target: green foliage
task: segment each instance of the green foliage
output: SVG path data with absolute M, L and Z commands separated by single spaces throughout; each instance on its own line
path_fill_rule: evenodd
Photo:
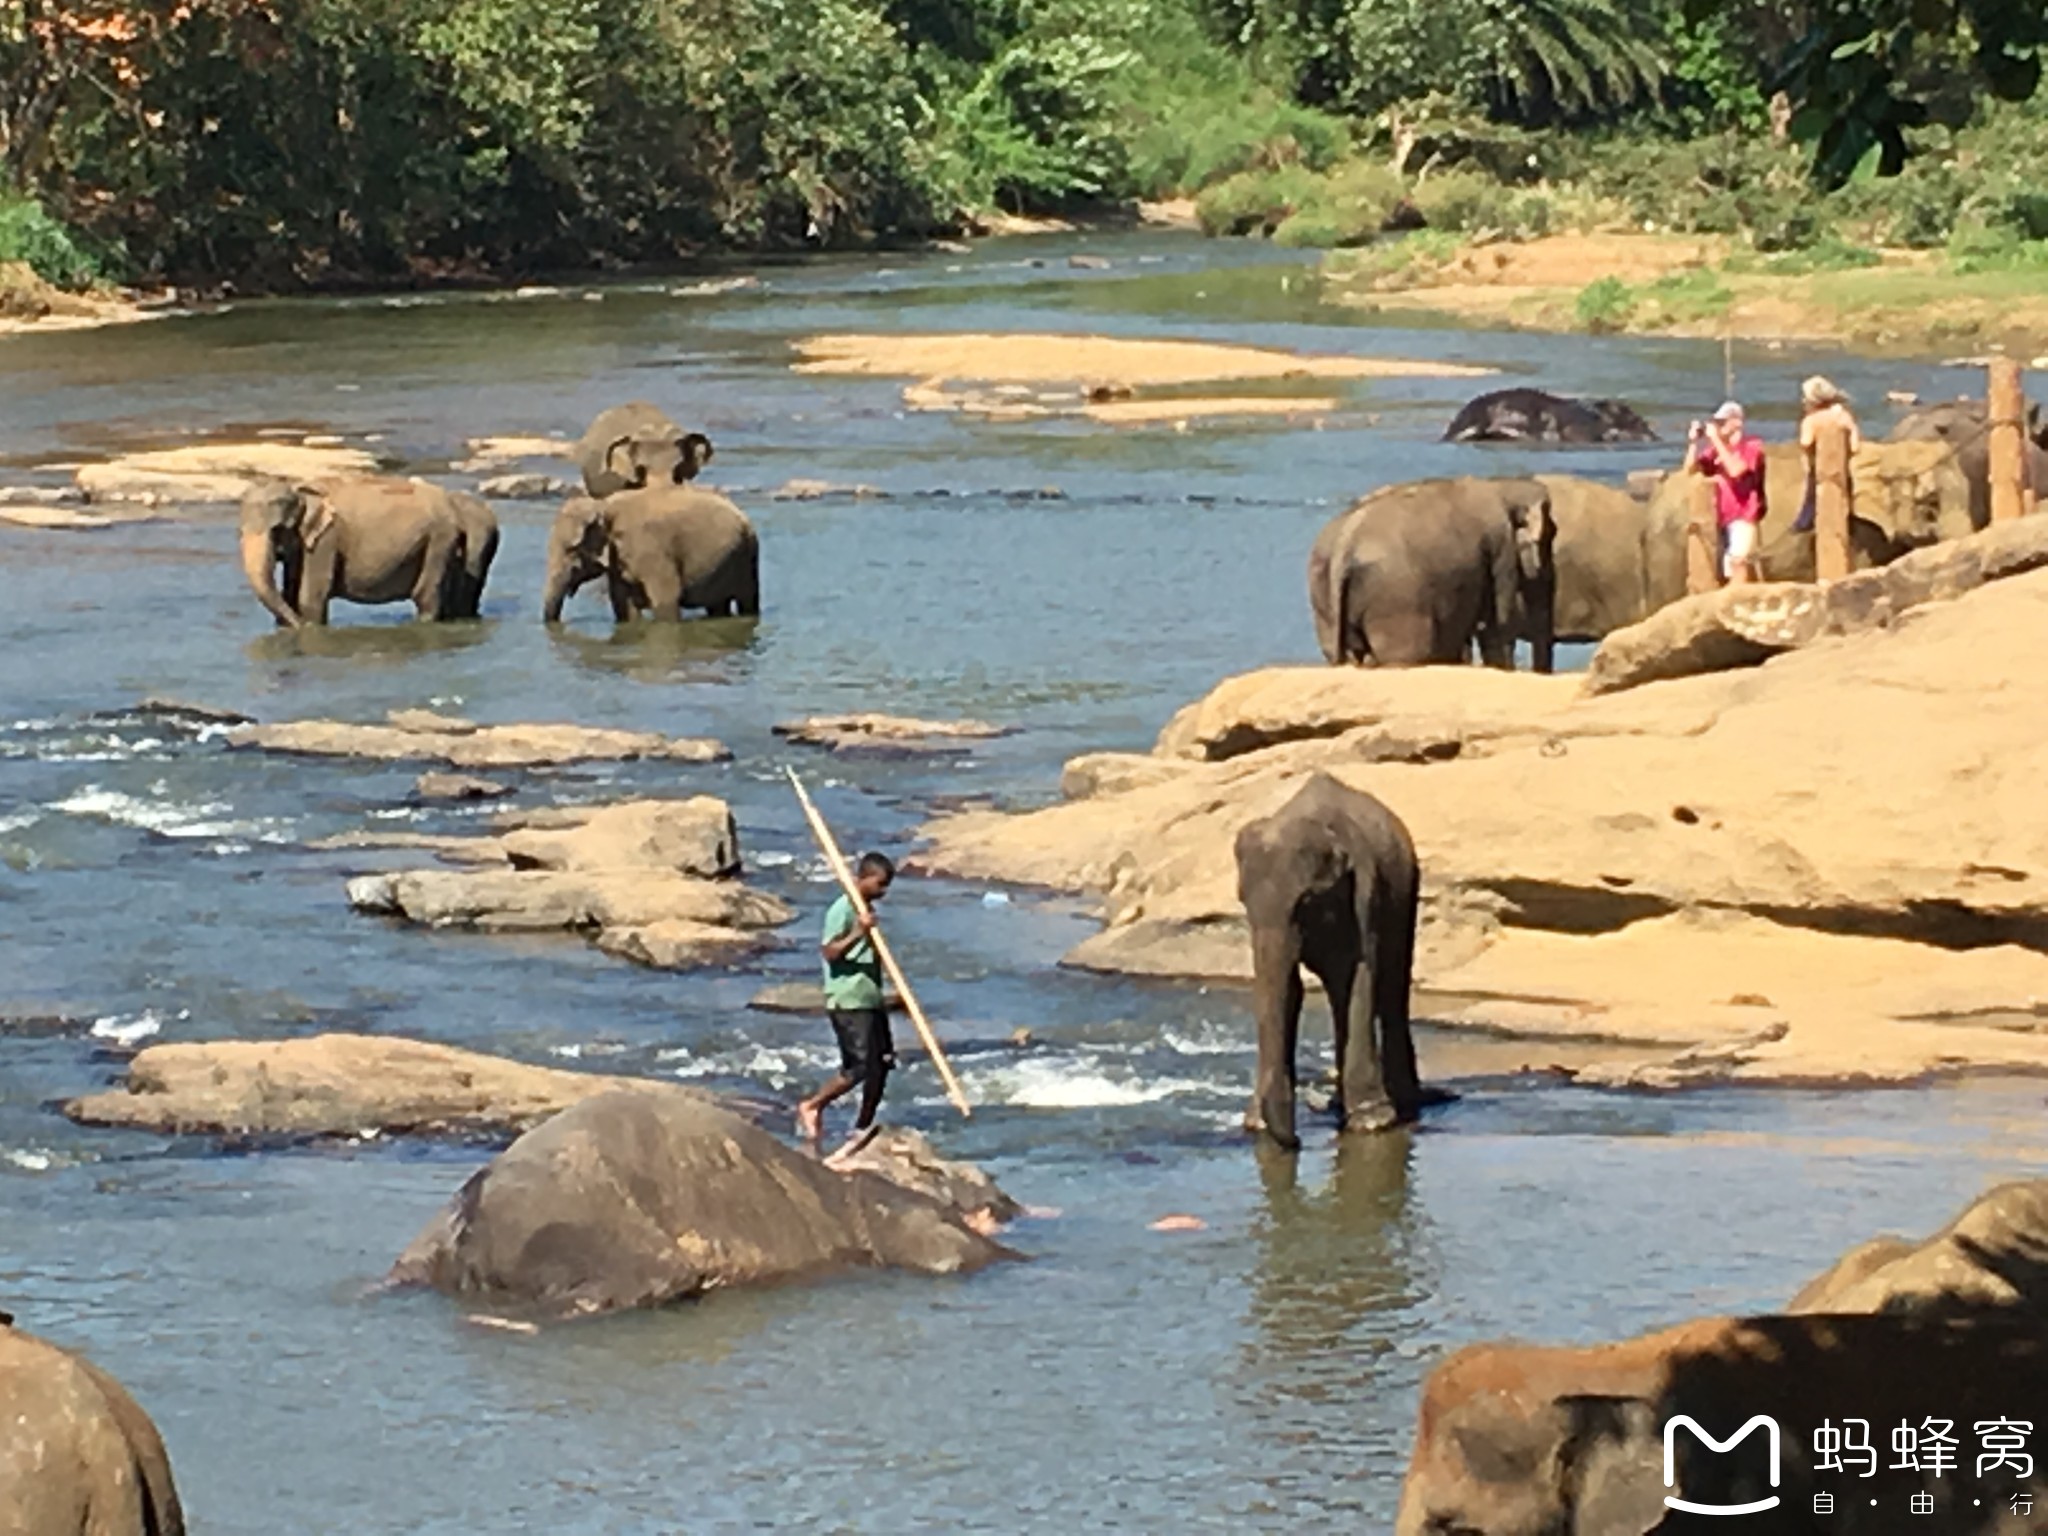
M 1411 203 L 1428 228 L 1484 237 L 1522 239 L 1538 237 L 1550 231 L 1552 218 L 1551 200 L 1543 194 L 1505 185 L 1476 171 L 1452 170 L 1421 180 L 1413 190 Z
M 0 195 L 0 262 L 24 262 L 44 281 L 62 288 L 83 289 L 106 278 L 105 264 L 90 252 L 69 229 L 50 216 L 38 201 Z
M 1642 318 L 1652 327 L 1689 325 L 1724 314 L 1733 301 L 1734 295 L 1716 272 L 1705 267 L 1661 276 L 1638 291 L 1637 297 L 1646 312 Z
M 1881 261 L 1880 253 L 1865 246 L 1850 242 L 1833 233 L 1823 233 L 1810 244 L 1800 249 L 1774 254 L 1759 264 L 1762 270 L 1776 275 L 1805 275 L 1822 272 L 1844 271 L 1877 266 Z
M 1639 299 L 1622 279 L 1610 275 L 1591 282 L 1577 296 L 1574 307 L 1575 322 L 1579 328 L 1595 334 L 1606 334 L 1625 330 L 1636 312 Z

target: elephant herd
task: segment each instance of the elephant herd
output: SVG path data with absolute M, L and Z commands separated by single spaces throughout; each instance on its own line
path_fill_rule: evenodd
M 1549 671 L 1556 641 L 1597 641 L 1687 594 L 1686 541 L 1695 476 L 1671 473 L 1646 494 L 1572 476 L 1442 478 L 1384 487 L 1358 500 L 1323 528 L 1310 551 L 1307 573 L 1309 602 L 1319 647 L 1330 664 L 1406 666 L 1467 661 L 1475 648 L 1487 665 L 1512 667 L 1514 641 L 1527 641 L 1537 671 Z M 1989 520 L 1989 456 L 1983 403 L 1961 400 L 1919 408 L 1901 420 L 1884 442 L 1867 442 L 1852 463 L 1851 555 L 1858 569 L 1885 564 L 1911 550 L 1984 528 Z M 1799 515 L 1808 497 L 1806 460 L 1796 443 L 1771 444 L 1766 451 L 1766 510 L 1760 526 L 1760 557 L 1767 580 L 1813 580 L 1815 539 Z M 1558 426 L 1589 410 L 1613 420 L 1618 401 L 1575 402 L 1528 389 L 1480 397 L 1460 412 L 1451 435 L 1553 442 L 1601 441 Z M 2029 422 L 2031 483 L 2048 486 L 2048 430 L 2036 414 Z
M 758 539 L 750 520 L 728 498 L 688 484 L 712 457 L 712 444 L 702 433 L 686 432 L 650 403 L 636 402 L 601 412 L 579 442 L 577 456 L 586 494 L 570 498 L 557 515 L 548 540 L 543 612 L 548 623 L 559 621 L 565 600 L 590 581 L 604 578 L 615 618 L 622 621 L 642 613 L 673 621 L 687 608 L 718 615 L 760 612 Z M 240 558 L 249 585 L 266 610 L 285 628 L 325 625 L 334 598 L 367 604 L 411 601 L 421 621 L 476 618 L 500 537 L 496 517 L 482 497 L 417 480 L 388 476 L 353 476 L 303 483 L 264 481 L 246 493 L 240 508 Z

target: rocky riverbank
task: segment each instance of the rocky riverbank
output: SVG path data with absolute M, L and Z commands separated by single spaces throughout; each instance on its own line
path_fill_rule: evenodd
M 1749 666 L 1589 697 L 1578 681 L 1447 667 L 1396 672 L 1283 667 L 1232 679 L 1174 718 L 1151 754 L 1086 756 L 1067 765 L 1064 804 L 1020 816 L 972 810 L 929 825 L 928 869 L 1101 896 L 1106 927 L 1066 957 L 1075 966 L 1141 975 L 1242 979 L 1250 971 L 1230 849 L 1236 829 L 1291 796 L 1305 774 L 1323 770 L 1385 799 L 1415 832 L 1426 880 L 1417 1012 L 1435 1023 L 1529 1036 L 1529 1062 L 1544 1065 L 1548 1041 L 1611 1042 L 1613 1051 L 1581 1077 L 1651 1087 L 1728 1080 L 1786 1083 L 1903 1082 L 1966 1069 L 2048 1071 L 2048 844 L 2037 809 L 2048 744 L 2038 709 L 2038 649 L 2048 642 L 2048 574 L 2036 570 L 1921 606 Z

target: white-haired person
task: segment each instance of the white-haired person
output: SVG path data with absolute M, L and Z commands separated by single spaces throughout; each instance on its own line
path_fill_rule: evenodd
M 1795 531 L 1807 531 L 1814 527 L 1816 514 L 1817 462 L 1817 443 L 1824 430 L 1840 427 L 1847 430 L 1847 456 L 1852 462 L 1861 446 L 1860 430 L 1850 407 L 1850 397 L 1829 379 L 1816 375 L 1805 380 L 1801 388 L 1802 415 L 1798 439 L 1804 461 L 1805 489 L 1801 511 L 1793 526 Z
M 1690 464 L 1694 471 L 1713 478 L 1722 555 L 1722 576 L 1732 585 L 1758 581 L 1757 553 L 1760 523 L 1766 512 L 1765 457 L 1763 441 L 1746 433 L 1743 407 L 1733 400 L 1722 403 L 1709 422 L 1692 421 L 1689 433 Z

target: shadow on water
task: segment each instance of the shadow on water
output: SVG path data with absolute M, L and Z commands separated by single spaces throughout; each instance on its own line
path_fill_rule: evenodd
M 498 628 L 494 620 L 473 620 L 427 623 L 407 622 L 347 624 L 274 631 L 248 642 L 244 652 L 252 661 L 275 662 L 305 659 L 340 660 L 355 664 L 403 665 L 420 657 L 466 650 L 486 644 Z
M 754 647 L 761 628 L 759 617 L 686 619 L 678 623 L 635 620 L 620 624 L 607 635 L 550 625 L 546 633 L 560 656 L 578 667 L 622 676 L 637 682 L 661 684 L 682 681 L 720 682 L 728 680 L 725 669 L 715 664 Z

